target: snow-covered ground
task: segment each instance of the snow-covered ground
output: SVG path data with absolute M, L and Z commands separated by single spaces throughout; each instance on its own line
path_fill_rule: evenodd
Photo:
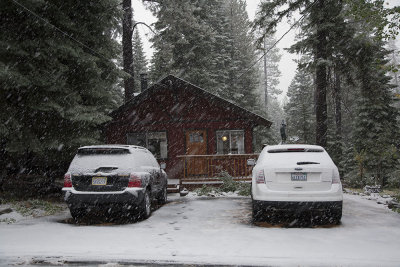
M 251 200 L 247 198 L 234 198 L 230 197 L 210 198 L 172 196 L 168 204 L 153 212 L 152 216 L 147 220 L 136 223 L 120 225 L 100 225 L 82 226 L 64 223 L 70 216 L 67 211 L 61 215 L 27 219 L 11 224 L 0 224 L 0 265 L 45 263 L 60 264 L 67 262 L 76 262 L 97 264 L 110 263 L 145 263 L 230 264 L 234 265 L 313 266 L 400 266 L 400 215 L 374 202 L 355 195 L 345 194 L 343 219 L 341 225 L 332 227 L 298 228 L 262 227 L 251 224 Z

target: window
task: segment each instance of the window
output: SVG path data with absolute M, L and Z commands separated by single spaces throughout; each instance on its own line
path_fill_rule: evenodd
M 127 144 L 132 145 L 136 145 L 145 147 L 157 158 L 167 158 L 167 137 L 166 132 L 146 132 L 144 133 L 129 133 L 127 136 Z
M 203 133 L 190 133 L 189 135 L 189 139 L 191 143 L 203 143 L 204 140 Z
M 231 131 L 225 130 L 227 131 L 218 131 L 216 132 L 217 140 L 217 154 L 244 154 L 244 131 L 242 130 L 229 130 Z

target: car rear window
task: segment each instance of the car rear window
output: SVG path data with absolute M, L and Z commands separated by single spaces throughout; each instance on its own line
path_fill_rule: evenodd
M 278 168 L 297 165 L 320 166 L 332 164 L 332 161 L 328 154 L 325 150 L 316 148 L 309 148 L 298 150 L 289 150 L 286 148 L 272 148 L 267 151 L 263 151 L 259 158 L 257 162 Z
M 69 171 L 72 172 L 84 173 L 105 172 L 129 172 L 133 170 L 138 164 L 138 160 L 134 156 L 128 149 L 120 148 L 81 148 L 76 155 L 70 165 Z
M 80 150 L 79 148 L 77 154 L 80 155 L 103 155 L 128 154 L 130 153 L 129 149 L 119 148 L 81 148 Z

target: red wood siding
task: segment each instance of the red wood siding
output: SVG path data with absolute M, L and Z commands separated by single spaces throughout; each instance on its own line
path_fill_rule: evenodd
M 253 153 L 252 148 L 252 129 L 255 124 L 244 116 L 235 112 L 227 105 L 222 105 L 213 99 L 207 99 L 203 96 L 190 91 L 189 89 L 179 88 L 169 89 L 165 88 L 152 95 L 121 112 L 115 115 L 113 121 L 106 126 L 106 142 L 116 144 L 125 144 L 127 141 L 127 133 L 150 131 L 167 131 L 168 153 L 168 157 L 165 161 L 167 164 L 167 172 L 170 178 L 178 178 L 183 175 L 183 171 L 182 160 L 176 157 L 180 155 L 185 155 L 185 130 L 194 129 L 207 129 L 207 150 L 208 154 L 216 154 L 216 130 L 244 130 L 245 146 L 245 153 L 249 154 Z

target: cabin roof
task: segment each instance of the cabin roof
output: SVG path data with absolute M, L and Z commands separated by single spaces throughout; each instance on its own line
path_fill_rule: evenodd
M 193 93 L 203 97 L 213 102 L 224 106 L 228 106 L 235 112 L 254 121 L 258 125 L 263 125 L 269 127 L 272 125 L 272 122 L 257 114 L 253 112 L 241 107 L 230 101 L 220 97 L 205 90 L 189 82 L 177 77 L 173 75 L 169 75 L 164 78 L 150 86 L 150 87 L 136 96 L 135 96 L 128 101 L 110 114 L 113 118 L 122 112 L 134 106 L 143 101 L 152 95 L 163 89 L 168 88 L 172 89 L 177 86 L 182 85 L 183 90 L 189 90 Z

